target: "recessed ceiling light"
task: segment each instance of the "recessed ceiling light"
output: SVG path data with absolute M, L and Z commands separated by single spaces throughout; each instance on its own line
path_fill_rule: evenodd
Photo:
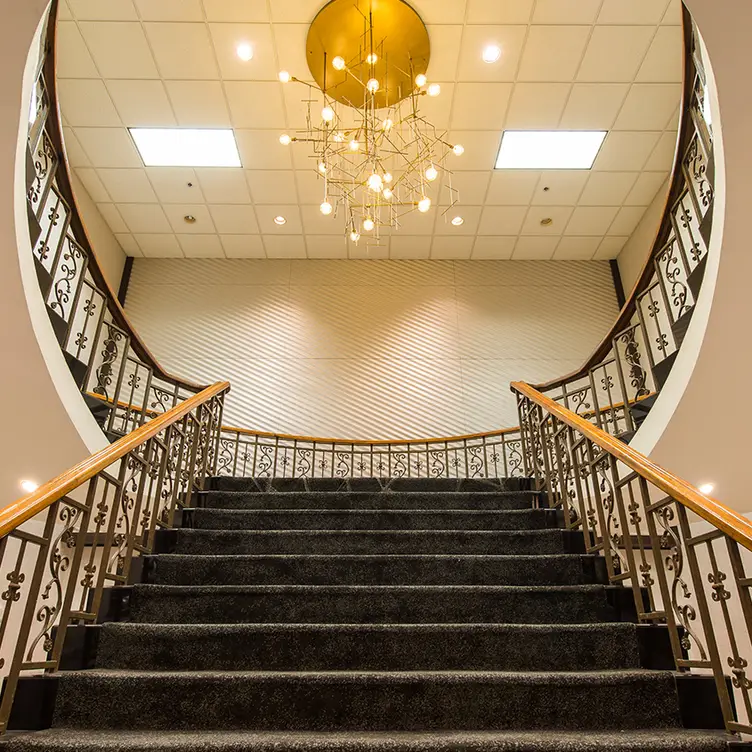
M 189 224 L 193 224 L 196 223 L 196 217 L 192 215 L 185 215 L 184 217 L 184 221 Z
M 29 480 L 22 480 L 20 483 L 20 488 L 27 493 L 32 493 L 39 488 L 38 484 L 33 481 Z
M 464 224 L 464 218 L 460 216 L 456 216 L 451 220 L 451 224 L 455 226 L 460 226 Z
M 233 131 L 228 129 L 136 128 L 130 128 L 130 132 L 141 156 L 145 166 L 198 167 L 241 167 L 242 165 Z
M 700 484 L 699 489 L 703 494 L 707 495 L 713 492 L 714 488 L 714 484 L 710 483 L 706 483 L 706 484 L 701 485 Z
M 487 46 L 483 49 L 482 56 L 483 61 L 489 64 L 495 63 L 500 59 L 501 55 L 501 48 L 497 45 L 493 44 Z
M 553 224 L 553 220 L 551 217 L 547 217 L 540 220 L 540 225 L 544 227 L 550 226 Z
M 593 164 L 607 133 L 606 131 L 504 131 L 495 167 L 499 169 L 590 169 Z
M 280 215 L 281 216 L 277 216 L 273 219 L 274 223 L 280 226 L 286 224 L 286 218 Z
M 250 61 L 253 57 L 253 47 L 248 42 L 244 42 L 237 45 L 236 50 L 237 55 L 242 61 L 246 62 Z

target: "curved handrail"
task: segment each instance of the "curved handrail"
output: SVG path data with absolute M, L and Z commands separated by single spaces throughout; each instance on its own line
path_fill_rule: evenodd
M 184 401 L 84 460 L 43 485 L 35 491 L 17 500 L 0 511 L 0 537 L 6 535 L 59 500 L 144 443 L 200 406 L 230 389 L 230 382 L 217 382 Z
M 536 388 L 524 382 L 512 382 L 511 389 L 537 404 L 559 420 L 572 428 L 687 508 L 752 552 L 752 521 L 713 498 L 699 491 L 696 487 L 667 471 L 644 455 L 544 395 Z

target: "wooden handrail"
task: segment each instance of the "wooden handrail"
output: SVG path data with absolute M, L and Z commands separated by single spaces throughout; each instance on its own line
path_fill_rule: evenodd
M 54 503 L 166 428 L 179 420 L 196 408 L 231 388 L 228 381 L 215 383 L 177 405 L 165 413 L 145 424 L 46 483 L 32 493 L 22 497 L 0 511 L 0 537 L 4 536 Z
M 667 471 L 642 454 L 541 393 L 535 388 L 523 382 L 512 382 L 511 388 L 545 409 L 549 413 L 581 434 L 677 501 L 747 549 L 752 551 L 752 521 L 713 498 L 702 493 L 695 487 Z

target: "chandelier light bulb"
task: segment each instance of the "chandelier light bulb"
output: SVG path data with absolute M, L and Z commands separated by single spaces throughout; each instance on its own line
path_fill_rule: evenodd
M 373 172 L 368 179 L 367 183 L 369 188 L 373 191 L 377 193 L 381 191 L 383 187 L 383 181 L 381 176 Z
M 383 177 L 383 181 L 386 183 L 391 183 L 393 179 L 392 173 L 386 172 Z
M 284 70 L 279 72 L 278 77 L 281 83 L 288 83 L 291 79 L 291 75 L 288 71 Z
M 460 216 L 456 216 L 451 220 L 451 224 L 458 227 L 464 224 L 464 219 Z
M 431 207 L 431 199 L 428 197 L 423 197 L 418 203 L 418 208 L 421 213 L 425 213 L 429 211 Z
M 338 143 L 340 143 L 344 142 L 345 138 L 344 134 L 340 132 L 338 132 L 333 136 L 333 140 Z
M 332 122 L 335 114 L 333 109 L 329 106 L 325 106 L 321 111 L 321 115 L 323 120 L 328 123 Z
M 369 65 L 373 65 L 374 64 L 378 61 L 378 56 L 374 53 L 372 53 L 367 56 L 366 61 Z
M 377 79 L 373 78 L 368 80 L 366 86 L 369 92 L 376 93 L 379 89 L 379 83 Z
M 415 82 L 418 87 L 422 87 L 426 85 L 427 81 L 427 79 L 426 75 L 421 73 L 416 76 Z
M 464 148 L 461 144 L 457 144 L 453 147 L 453 151 L 456 156 L 461 156 L 463 155 L 465 150 Z
M 375 226 L 375 224 L 373 220 L 369 217 L 363 221 L 363 228 L 364 230 L 369 232 L 373 230 Z
M 333 208 L 331 202 L 325 201 L 320 206 L 320 210 L 323 215 L 331 215 Z
M 428 87 L 427 92 L 429 96 L 434 97 L 438 96 L 441 91 L 441 86 L 437 83 L 433 83 Z
M 279 142 L 284 146 L 288 146 L 291 142 L 292 141 L 291 137 L 287 134 L 282 134 L 279 138 Z
M 484 47 L 482 54 L 482 58 L 485 63 L 490 64 L 497 62 L 500 58 L 502 53 L 501 49 L 498 45 L 492 44 Z
M 318 169 L 321 174 L 326 174 L 327 170 L 327 166 L 326 165 L 323 161 L 318 163 Z
M 245 62 L 250 61 L 253 57 L 253 47 L 247 42 L 239 43 L 236 49 L 236 53 L 239 59 Z
M 355 243 L 357 243 L 360 238 L 360 234 L 356 231 L 352 230 L 350 234 L 350 239 Z
M 392 190 L 388 187 L 383 189 L 383 197 L 388 200 L 392 198 L 393 194 Z
M 350 141 L 349 145 L 349 149 L 352 151 L 358 151 L 360 146 L 358 140 L 354 139 Z
M 438 176 L 438 172 L 436 168 L 432 165 L 425 171 L 425 176 L 428 181 L 435 181 Z
M 339 71 L 344 70 L 346 64 L 344 58 L 337 56 L 332 60 L 332 64 L 335 69 Z
M 388 118 L 383 121 L 382 126 L 382 127 L 384 131 L 390 131 L 394 124 L 392 120 Z

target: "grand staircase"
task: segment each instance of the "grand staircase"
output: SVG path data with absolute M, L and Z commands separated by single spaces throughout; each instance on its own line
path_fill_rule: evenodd
M 102 625 L 86 628 L 85 640 L 73 627 L 60 672 L 47 679 L 57 686 L 51 730 L 4 737 L 4 749 L 91 752 L 106 750 L 258 752 L 380 750 L 392 752 L 496 750 L 527 752 L 595 750 L 689 752 L 749 748 L 725 734 L 711 677 L 677 675 L 665 626 L 637 626 L 631 589 L 608 585 L 603 558 L 585 554 L 582 534 L 560 529 L 556 511 L 539 507 L 542 501 L 525 480 L 480 481 L 460 480 L 264 480 L 219 478 L 196 497 L 178 529 L 160 531 L 156 554 L 142 558 L 137 585 L 110 589 Z

